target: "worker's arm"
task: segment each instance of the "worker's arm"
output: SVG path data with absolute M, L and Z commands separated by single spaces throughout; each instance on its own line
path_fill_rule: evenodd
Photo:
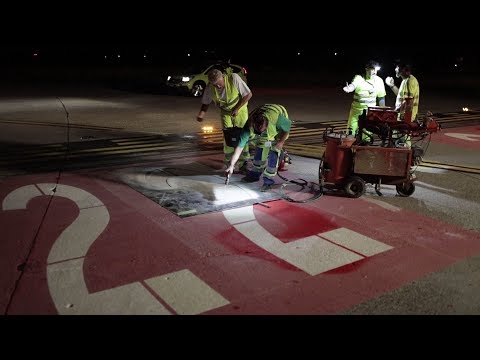
M 384 107 L 385 105 L 385 97 L 382 97 L 378 98 L 378 105 Z
M 237 116 L 238 113 L 241 108 L 251 99 L 252 95 L 252 93 L 251 92 L 244 96 L 243 96 L 232 110 L 231 115 L 233 117 Z
M 393 91 L 396 96 L 397 96 L 399 91 L 398 87 L 397 87 L 394 85 L 390 87 L 392 91 Z
M 201 108 L 197 116 L 197 120 L 198 122 L 202 122 L 205 115 L 208 110 L 209 106 L 209 104 L 202 104 Z
M 238 145 L 235 149 L 231 160 L 230 165 L 225 171 L 226 174 L 231 175 L 233 174 L 234 168 L 244 148 L 247 144 L 249 140 L 250 134 L 250 130 L 246 124 L 243 131 L 242 131 Z
M 285 116 L 279 114 L 277 121 L 277 129 L 280 135 L 275 146 L 278 151 L 282 149 L 286 140 L 288 139 L 289 135 L 291 129 L 292 121 Z
M 238 113 L 242 107 L 243 106 L 248 103 L 252 96 L 252 93 L 250 89 L 246 83 L 239 75 L 234 73 L 232 76 L 233 81 L 234 85 L 237 89 L 241 97 L 241 98 L 234 107 L 231 112 L 231 116 L 234 117 L 238 115 Z
M 225 173 L 231 175 L 233 174 L 235 165 L 237 162 L 243 150 L 243 147 L 237 146 L 232 156 L 231 163 L 230 161 L 230 165 L 225 171 Z
M 398 95 L 398 89 L 395 85 L 394 83 L 394 79 L 392 77 L 388 77 L 385 79 L 385 83 L 389 86 L 396 96 Z
M 283 147 L 285 142 L 288 138 L 289 136 L 289 132 L 283 132 L 282 130 L 282 133 L 278 141 L 276 142 L 275 147 L 276 149 L 281 150 Z

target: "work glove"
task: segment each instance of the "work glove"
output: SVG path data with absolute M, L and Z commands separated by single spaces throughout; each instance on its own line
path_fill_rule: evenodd
M 356 87 L 352 84 L 348 84 L 348 82 L 347 82 L 345 87 L 343 89 L 346 93 L 350 93 L 354 91 Z
M 394 80 L 392 77 L 388 77 L 385 79 L 385 83 L 390 87 L 393 87 L 395 85 Z

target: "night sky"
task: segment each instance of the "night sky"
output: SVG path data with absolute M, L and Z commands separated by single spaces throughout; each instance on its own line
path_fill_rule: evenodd
M 191 68 L 204 68 L 219 60 L 229 60 L 248 69 L 251 84 L 266 82 L 270 85 L 276 83 L 280 86 L 286 83 L 300 85 L 300 79 L 306 84 L 339 85 L 351 80 L 354 74 L 364 73 L 364 64 L 371 59 L 378 61 L 382 67 L 381 75 L 394 74 L 395 64 L 399 61 L 413 64 L 413 72 L 421 81 L 428 76 L 473 76 L 477 78 L 480 73 L 480 60 L 478 47 L 466 43 L 392 46 L 357 46 L 346 43 L 264 44 L 257 43 L 238 45 L 222 45 L 214 44 L 202 45 L 183 42 L 166 42 L 161 44 L 157 43 L 63 43 L 59 44 L 45 43 L 26 43 L 1 45 L 0 52 L 1 76 L 4 83 L 28 82 L 41 83 L 59 81 L 92 81 L 148 83 L 152 82 L 163 83 L 168 74 L 184 72 Z M 301 73 L 312 75 L 300 77 Z
M 155 43 L 123 44 L 119 43 L 91 44 L 7 44 L 2 45 L 0 52 L 0 61 L 5 64 L 28 64 L 32 63 L 92 65 L 109 64 L 141 65 L 147 63 L 161 65 L 184 63 L 194 63 L 219 59 L 230 59 L 234 62 L 255 66 L 259 65 L 276 66 L 312 65 L 347 64 L 351 65 L 360 64 L 371 58 L 383 63 L 391 63 L 398 59 L 416 64 L 417 66 L 440 67 L 463 59 L 464 64 L 479 65 L 478 47 L 471 44 L 443 44 L 391 46 L 357 46 L 349 44 L 311 44 L 249 44 L 230 46 L 212 44 L 204 45 L 174 42 L 161 44 Z

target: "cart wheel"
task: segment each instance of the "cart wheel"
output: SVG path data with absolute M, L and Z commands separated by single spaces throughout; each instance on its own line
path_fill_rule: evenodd
M 349 178 L 344 188 L 347 195 L 352 198 L 358 198 L 364 194 L 366 189 L 365 182 L 362 178 L 355 176 L 350 178 Z
M 412 195 L 415 191 L 415 184 L 411 182 L 412 183 L 404 183 L 397 185 L 396 186 L 396 190 L 399 196 L 400 195 L 402 197 L 408 197 Z

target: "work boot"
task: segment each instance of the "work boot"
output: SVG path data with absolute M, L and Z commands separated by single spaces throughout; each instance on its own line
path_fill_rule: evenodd
M 247 175 L 248 176 L 243 177 L 241 180 L 242 182 L 251 183 L 256 182 L 260 179 L 256 179 Z
M 273 186 L 269 184 L 264 184 L 261 188 L 260 190 L 261 192 L 265 192 L 269 191 L 272 187 Z
M 247 175 L 249 170 L 248 169 L 247 162 L 243 162 L 245 163 L 239 168 L 238 172 L 241 174 Z

